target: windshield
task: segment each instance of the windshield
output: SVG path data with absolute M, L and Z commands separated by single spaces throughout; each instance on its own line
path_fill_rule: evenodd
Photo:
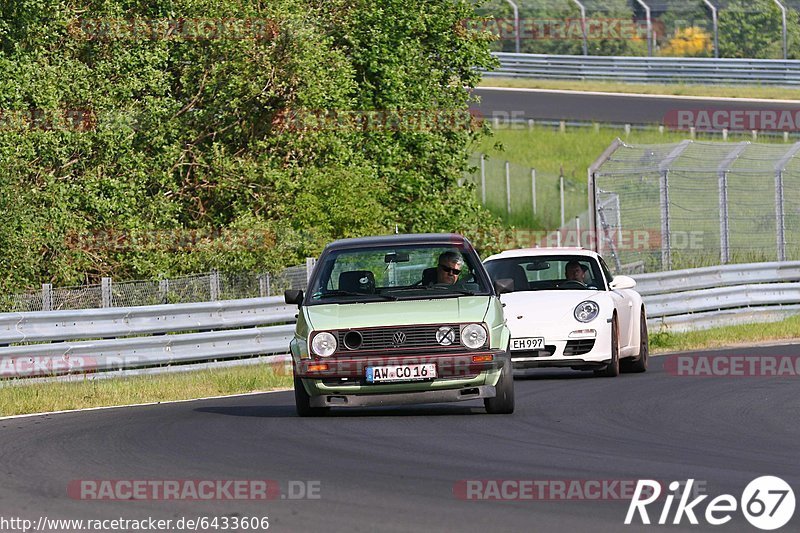
M 338 250 L 325 255 L 317 269 L 309 287 L 308 304 L 338 303 L 454 297 L 462 295 L 487 295 L 492 294 L 488 279 L 476 255 L 471 249 L 450 245 L 418 245 Z
M 598 262 L 592 256 L 574 255 L 554 255 L 550 256 L 539 255 L 533 256 L 513 257 L 493 260 L 485 263 L 486 270 L 493 280 L 502 279 L 513 279 L 514 286 L 512 292 L 546 290 L 584 290 L 588 289 L 605 290 L 605 286 Z

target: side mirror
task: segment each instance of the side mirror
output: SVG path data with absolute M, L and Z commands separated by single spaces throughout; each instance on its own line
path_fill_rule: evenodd
M 636 285 L 636 281 L 632 278 L 628 276 L 620 275 L 615 277 L 609 285 L 612 290 L 633 289 Z
M 302 290 L 296 289 L 285 290 L 284 296 L 285 298 L 285 303 L 290 304 L 295 304 L 299 306 L 303 299 L 304 295 Z
M 514 280 L 510 278 L 502 278 L 494 280 L 494 285 L 495 291 L 499 294 L 510 293 L 514 291 Z

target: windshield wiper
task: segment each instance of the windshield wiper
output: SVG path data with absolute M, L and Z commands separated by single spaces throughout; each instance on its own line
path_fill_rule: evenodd
M 429 289 L 433 289 L 442 291 L 451 292 L 467 295 L 474 296 L 475 292 L 460 288 L 449 285 L 436 284 L 427 288 Z
M 341 290 L 333 290 L 331 291 L 327 291 L 319 295 L 319 298 L 322 299 L 330 297 L 341 296 L 359 296 L 376 297 L 382 299 L 395 301 L 399 298 L 385 294 L 379 293 L 371 293 L 357 292 Z

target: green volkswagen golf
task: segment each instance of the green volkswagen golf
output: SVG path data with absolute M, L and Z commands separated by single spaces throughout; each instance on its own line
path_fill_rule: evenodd
M 508 347 L 510 337 L 498 295 L 506 290 L 501 279 L 494 286 L 468 239 L 456 234 L 416 234 L 338 240 L 326 246 L 312 272 L 307 291 L 291 290 L 285 292 L 286 303 L 300 305 L 294 337 L 289 346 L 293 360 L 295 401 L 299 416 L 321 415 L 333 407 L 356 407 L 464 401 L 482 399 L 488 413 L 508 414 L 514 411 L 513 379 Z

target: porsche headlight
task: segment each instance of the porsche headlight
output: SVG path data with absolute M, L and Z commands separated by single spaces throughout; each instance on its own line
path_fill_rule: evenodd
M 468 324 L 461 330 L 461 341 L 464 346 L 470 349 L 477 349 L 483 347 L 487 339 L 487 331 L 481 324 Z
M 320 332 L 315 335 L 311 343 L 312 352 L 317 355 L 324 357 L 329 357 L 336 351 L 337 345 L 336 338 L 331 333 L 325 332 Z
M 580 322 L 586 323 L 591 321 L 597 317 L 599 313 L 599 305 L 592 301 L 584 301 L 577 305 L 574 311 L 574 318 Z

